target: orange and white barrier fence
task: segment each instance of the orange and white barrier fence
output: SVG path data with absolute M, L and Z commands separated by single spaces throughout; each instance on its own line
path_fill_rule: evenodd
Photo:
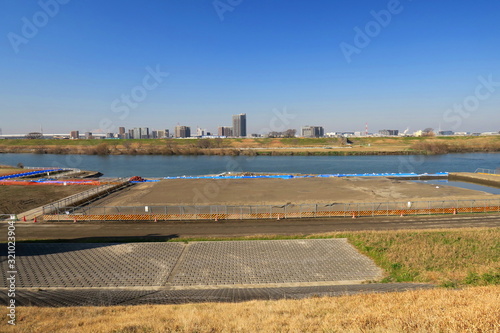
M 211 220 L 215 221 L 224 220 L 266 219 L 304 218 L 327 217 L 354 217 L 352 218 L 375 216 L 397 216 L 420 215 L 456 214 L 465 213 L 479 213 L 500 212 L 500 205 L 490 205 L 492 206 L 433 208 L 419 209 L 363 210 L 349 211 L 338 210 L 332 211 L 308 211 L 281 213 L 272 212 L 266 213 L 201 213 L 167 214 L 138 213 L 132 214 L 59 214 L 43 215 L 44 221 L 69 221 L 73 222 L 84 221 L 169 221 L 196 220 Z

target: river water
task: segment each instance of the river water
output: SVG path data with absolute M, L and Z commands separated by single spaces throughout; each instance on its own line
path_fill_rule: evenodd
M 27 154 L 0 154 L 0 164 L 13 165 L 20 163 L 26 166 L 67 167 L 98 171 L 102 172 L 106 177 L 127 177 L 131 176 L 154 177 L 215 174 L 230 171 L 296 173 L 326 174 L 347 173 L 405 173 L 409 172 L 422 173 L 449 172 L 473 172 L 478 168 L 495 169 L 500 166 L 500 153 L 468 153 L 466 154 L 453 154 L 426 156 L 415 155 L 407 156 L 257 156 L 253 157 L 243 156 L 189 156 L 113 155 L 109 156 L 79 155 Z

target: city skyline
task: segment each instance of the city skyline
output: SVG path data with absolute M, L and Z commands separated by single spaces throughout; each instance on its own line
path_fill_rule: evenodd
M 45 132 L 55 133 L 78 128 L 82 132 L 88 131 L 117 132 L 118 127 L 145 127 L 151 124 L 198 124 L 215 132 L 218 126 L 231 125 L 219 122 L 225 114 L 252 114 L 247 133 L 279 130 L 285 127 L 298 129 L 306 124 L 321 124 L 326 130 L 363 131 L 367 121 L 373 129 L 396 128 L 401 130 L 431 127 L 457 131 L 483 132 L 500 130 L 500 58 L 499 27 L 497 19 L 500 3 L 490 0 L 474 3 L 446 0 L 438 2 L 396 1 L 367 1 L 334 3 L 323 0 L 314 4 L 254 1 L 228 5 L 231 10 L 216 9 L 212 2 L 200 3 L 150 1 L 146 4 L 124 3 L 113 0 L 103 3 L 85 3 L 42 0 L 33 3 L 6 2 L 0 14 L 1 55 L 0 110 L 3 117 L 0 126 L 4 134 L 33 132 L 43 126 Z

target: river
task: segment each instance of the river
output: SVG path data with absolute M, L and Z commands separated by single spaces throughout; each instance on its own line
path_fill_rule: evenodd
M 231 171 L 327 174 L 344 173 L 393 173 L 406 172 L 424 173 L 447 172 L 473 172 L 478 168 L 494 169 L 500 166 L 500 153 L 468 153 L 466 154 L 452 154 L 425 156 L 421 155 L 399 156 L 258 156 L 254 157 L 242 156 L 169 156 L 147 155 L 113 155 L 107 156 L 85 155 L 22 154 L 0 154 L 0 164 L 13 165 L 20 163 L 27 166 L 62 167 L 78 168 L 84 170 L 101 171 L 106 177 L 127 177 L 132 176 L 155 177 L 213 174 Z

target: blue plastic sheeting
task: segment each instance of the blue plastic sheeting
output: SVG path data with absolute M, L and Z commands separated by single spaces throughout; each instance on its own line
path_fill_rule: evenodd
M 430 174 L 426 173 L 422 174 L 410 173 L 375 173 L 353 174 L 331 174 L 309 175 L 303 175 L 298 176 L 294 175 L 265 175 L 243 176 L 189 176 L 169 177 L 165 177 L 162 179 L 259 179 L 268 178 L 281 179 L 304 178 L 319 178 L 342 177 L 407 177 L 430 176 L 448 176 L 448 172 L 439 172 Z
M 159 180 L 145 180 L 143 181 L 132 181 L 129 183 L 137 183 L 152 182 L 159 182 Z
M 26 176 L 34 175 L 44 173 L 57 171 L 61 171 L 63 169 L 52 169 L 48 170 L 42 170 L 34 171 L 18 174 L 10 175 L 0 176 L 0 180 L 8 179 L 12 178 L 16 178 Z

